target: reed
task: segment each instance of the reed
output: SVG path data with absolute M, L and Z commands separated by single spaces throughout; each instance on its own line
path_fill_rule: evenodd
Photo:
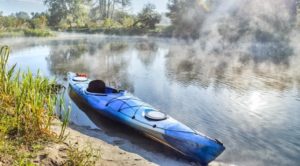
M 16 70 L 16 65 L 8 67 L 7 63 L 9 58 L 9 47 L 4 46 L 0 48 L 0 132 L 0 165 L 4 164 L 5 165 L 36 165 L 32 163 L 32 161 L 47 142 L 59 142 L 66 139 L 65 132 L 69 122 L 70 111 L 71 111 L 70 107 L 65 108 L 63 94 L 57 95 L 57 93 L 61 88 L 61 86 L 56 84 L 56 80 L 50 80 L 40 76 L 39 71 L 35 77 L 31 71 L 23 72 Z M 67 157 L 65 165 L 95 165 L 96 157 L 93 149 L 80 149 L 74 146 L 70 146 L 67 152 Z M 58 135 L 51 131 L 51 125 L 56 116 L 56 110 L 58 105 L 60 108 L 60 113 L 62 116 L 61 131 Z
M 62 116 L 61 121 L 62 119 L 61 128 L 61 129 L 58 139 L 61 141 L 65 140 L 67 136 L 65 136 L 65 131 L 69 123 L 69 121 L 71 110 L 70 105 L 67 110 L 66 110 L 64 106 L 62 106 L 62 103 L 64 103 L 64 101 L 61 97 L 60 104 L 60 108 L 62 108 L 62 111 L 61 109 L 60 113 Z
M 22 72 L 16 70 L 16 64 L 9 68 L 7 64 L 9 56 L 9 49 L 6 45 L 0 48 L 0 115 L 1 113 L 0 122 L 0 132 L 7 137 L 12 139 L 14 138 L 23 139 L 26 144 L 36 140 L 54 138 L 55 134 L 50 129 L 51 123 L 55 117 L 55 103 L 57 100 L 57 96 L 52 86 L 55 84 L 55 80 L 50 80 L 40 76 L 39 72 L 35 77 L 29 70 L 26 72 Z

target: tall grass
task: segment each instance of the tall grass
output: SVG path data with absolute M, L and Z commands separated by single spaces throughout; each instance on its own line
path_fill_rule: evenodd
M 60 88 L 55 82 L 55 80 L 50 80 L 46 78 L 39 76 L 39 72 L 35 77 L 30 71 L 24 73 L 19 70 L 16 70 L 16 65 L 9 67 L 7 64 L 9 56 L 9 47 L 4 46 L 0 48 L 0 165 L 4 164 L 5 165 L 34 165 L 31 160 L 36 157 L 36 153 L 43 148 L 43 144 L 40 143 L 51 141 L 61 141 L 67 137 L 64 134 L 69 121 L 70 111 L 70 107 L 65 109 L 63 97 L 65 95 L 56 95 Z M 88 150 L 79 148 L 74 146 L 70 146 L 67 152 L 67 157 L 64 165 L 95 165 L 97 157 L 92 149 Z M 60 114 L 62 114 L 62 120 L 61 131 L 58 135 L 51 131 L 51 124 L 56 117 L 55 110 L 59 103 L 60 110 Z
M 38 139 L 43 139 L 54 138 L 55 134 L 50 129 L 52 120 L 55 118 L 55 103 L 57 100 L 57 96 L 52 86 L 55 85 L 55 81 L 44 78 L 38 75 L 34 76 L 29 70 L 25 73 L 16 70 L 16 64 L 9 68 L 7 64 L 9 56 L 9 48 L 5 46 L 0 49 L 0 124 L 0 133 L 11 139 L 15 138 L 24 140 L 24 143 L 29 143 Z
M 62 140 L 66 139 L 65 132 L 66 129 L 69 123 L 69 121 L 71 110 L 70 105 L 67 110 L 65 108 L 62 103 L 64 103 L 64 101 L 61 96 L 60 105 L 61 111 L 60 111 L 62 123 L 61 125 L 61 129 L 58 139 L 62 141 Z
M 67 160 L 65 164 L 67 166 L 91 166 L 95 165 L 98 158 L 101 157 L 101 152 L 98 150 L 93 149 L 91 145 L 83 148 L 80 148 L 76 145 L 70 145 L 67 150 Z

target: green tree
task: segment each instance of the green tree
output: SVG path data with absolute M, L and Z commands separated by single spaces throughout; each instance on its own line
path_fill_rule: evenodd
M 32 28 L 36 29 L 38 28 L 43 29 L 47 27 L 47 17 L 42 15 L 37 17 L 36 17 L 31 20 L 32 26 Z
M 151 4 L 146 4 L 148 5 L 145 5 L 141 12 L 137 15 L 137 19 L 134 24 L 133 26 L 137 26 L 141 28 L 150 29 L 155 29 L 157 23 L 158 24 L 160 21 L 161 17 L 159 13 L 154 10 L 156 9 L 155 5 Z
M 99 19 L 104 20 L 108 18 L 113 18 L 116 10 L 118 10 L 123 9 L 131 4 L 131 1 L 129 0 L 97 0 L 98 2 L 98 4 L 93 10 L 95 14 L 98 13 L 100 14 L 97 14 Z M 99 12 L 96 12 L 97 11 Z
M 31 28 L 36 29 L 43 29 L 47 27 L 48 21 L 48 17 L 50 16 L 46 15 L 48 14 L 44 12 L 40 13 L 37 12 L 37 13 L 32 12 L 31 15 L 31 21 L 30 19 Z
M 81 0 L 69 0 L 69 12 L 67 16 L 67 21 L 70 25 L 71 27 L 73 26 L 72 24 L 73 22 L 74 26 L 80 27 L 85 25 L 88 21 L 89 17 L 88 19 L 89 10 L 88 7 L 89 1 Z
M 84 24 L 88 22 L 89 6 L 92 0 L 44 0 L 44 2 L 48 7 L 48 9 L 50 14 L 49 19 L 49 24 L 52 26 L 56 26 L 65 23 L 69 25 L 69 27 L 77 26 L 81 26 L 86 25 Z
M 29 20 L 30 19 L 30 15 L 29 17 L 28 13 L 21 11 L 19 12 L 18 12 L 15 14 L 16 18 L 24 20 Z
M 49 16 L 49 24 L 52 26 L 57 26 L 60 22 L 62 20 L 66 18 L 68 13 L 68 0 L 44 0 L 45 6 L 46 4 L 48 6 L 48 10 L 50 15 Z

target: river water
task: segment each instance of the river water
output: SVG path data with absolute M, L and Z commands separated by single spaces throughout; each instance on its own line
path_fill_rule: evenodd
M 0 43 L 9 45 L 11 49 L 10 65 L 16 63 L 23 71 L 29 68 L 34 72 L 40 70 L 43 75 L 63 80 L 67 71 L 87 73 L 91 78 L 102 79 L 108 84 L 122 89 L 126 89 L 143 100 L 192 128 L 222 141 L 226 147 L 226 151 L 216 160 L 225 163 L 239 165 L 298 165 L 300 161 L 300 75 L 299 69 L 300 60 L 299 49 L 294 46 L 288 55 L 276 54 L 276 50 L 272 52 L 259 52 L 246 44 L 242 44 L 237 48 L 252 48 L 245 54 L 242 50 L 233 49 L 220 52 L 216 51 L 208 53 L 200 50 L 198 43 L 166 39 L 139 37 L 125 37 L 94 35 L 64 34 L 57 37 L 49 38 L 21 38 L 1 39 Z M 91 128 L 101 128 L 94 115 L 90 115 L 78 107 L 73 105 L 71 120 L 74 124 Z M 132 138 L 124 131 L 125 140 Z M 145 149 L 151 151 L 151 148 Z

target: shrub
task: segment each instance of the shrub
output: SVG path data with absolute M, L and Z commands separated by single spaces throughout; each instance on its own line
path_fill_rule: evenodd
M 42 37 L 44 37 L 53 36 L 53 35 L 49 30 L 37 29 L 28 29 L 24 30 L 24 35 L 27 36 Z

